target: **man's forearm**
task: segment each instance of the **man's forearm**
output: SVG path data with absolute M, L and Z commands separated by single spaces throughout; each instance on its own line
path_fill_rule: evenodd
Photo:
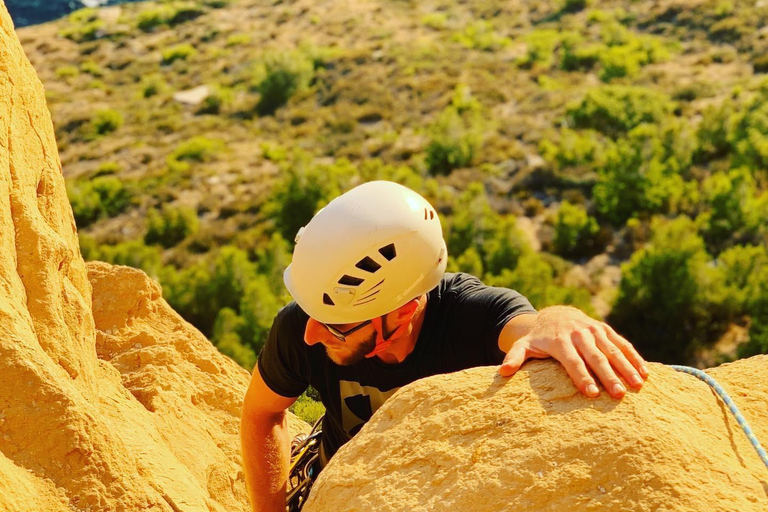
M 244 413 L 241 422 L 241 445 L 247 490 L 252 507 L 255 512 L 285 512 L 285 506 L 290 447 L 290 438 L 286 414 L 282 413 L 274 416 L 250 416 Z

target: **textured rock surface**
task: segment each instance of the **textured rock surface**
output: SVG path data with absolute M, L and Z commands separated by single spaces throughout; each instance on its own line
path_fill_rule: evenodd
M 768 511 L 768 472 L 736 422 L 704 382 L 655 363 L 651 376 L 641 392 L 630 392 L 621 402 L 605 396 L 593 400 L 581 397 L 559 365 L 549 360 L 528 363 L 512 380 L 497 378 L 494 367 L 477 368 L 446 376 L 435 376 L 400 389 L 374 416 L 359 434 L 338 452 L 316 482 L 304 511 L 449 511 L 529 510 L 544 511 Z M 760 356 L 714 369 L 710 372 L 727 389 L 763 443 L 768 439 L 768 356 Z
M 249 379 L 248 373 L 222 355 L 195 329 L 183 321 L 161 298 L 159 287 L 140 271 L 100 264 L 86 266 L 80 254 L 76 229 L 66 194 L 51 123 L 42 87 L 21 48 L 4 5 L 0 0 L 0 376 L 0 511 L 35 511 L 238 511 L 248 509 L 240 463 L 238 429 L 241 401 Z

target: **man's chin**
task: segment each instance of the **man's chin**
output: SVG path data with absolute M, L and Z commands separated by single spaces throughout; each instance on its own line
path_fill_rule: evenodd
M 355 364 L 359 362 L 365 358 L 365 354 L 357 354 L 342 356 L 340 354 L 332 352 L 333 351 L 325 350 L 328 356 L 336 365 L 343 366 L 349 366 Z

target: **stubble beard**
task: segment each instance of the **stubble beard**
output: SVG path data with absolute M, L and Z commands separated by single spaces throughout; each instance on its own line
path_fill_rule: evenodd
M 362 342 L 353 349 L 352 352 L 341 357 L 336 353 L 333 352 L 326 347 L 326 352 L 329 358 L 336 364 L 342 366 L 348 366 L 353 365 L 363 360 L 367 354 L 374 350 L 376 346 L 376 341 L 377 333 L 374 331 L 369 338 Z

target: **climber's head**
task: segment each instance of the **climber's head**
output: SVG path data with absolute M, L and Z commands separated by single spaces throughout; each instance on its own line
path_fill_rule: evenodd
M 417 193 L 399 184 L 383 181 L 376 181 L 361 185 L 336 198 L 318 213 L 297 235 L 292 262 L 284 273 L 285 284 L 298 305 L 310 316 L 305 337 L 308 343 L 327 340 L 326 347 L 340 345 L 352 341 L 373 339 L 375 354 L 385 349 L 384 343 L 404 334 L 417 307 L 419 298 L 438 285 L 446 267 L 447 252 L 439 219 L 431 205 Z M 318 328 L 327 333 L 320 338 Z

